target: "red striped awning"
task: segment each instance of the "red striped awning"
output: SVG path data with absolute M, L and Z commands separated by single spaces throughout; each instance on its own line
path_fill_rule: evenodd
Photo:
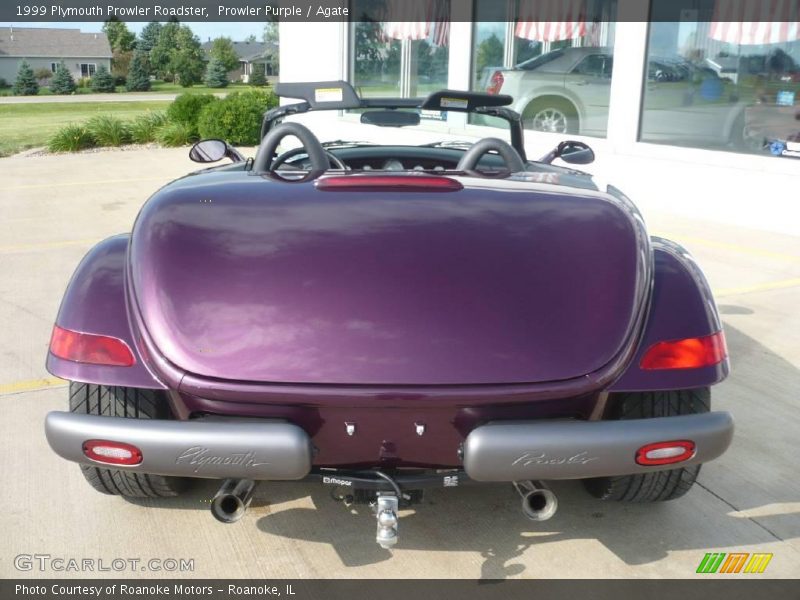
M 405 0 L 401 2 L 396 0 L 390 4 L 387 20 L 383 25 L 384 38 L 398 40 L 419 40 L 431 37 L 433 44 L 439 46 L 447 45 L 449 41 L 449 0 Z
M 583 37 L 587 34 L 586 11 L 586 0 L 521 0 L 519 16 L 516 28 L 515 35 L 520 38 L 538 41 L 558 41 Z
M 716 0 L 713 18 L 708 36 L 712 39 L 738 45 L 749 45 L 783 43 L 800 39 L 800 16 L 797 0 Z

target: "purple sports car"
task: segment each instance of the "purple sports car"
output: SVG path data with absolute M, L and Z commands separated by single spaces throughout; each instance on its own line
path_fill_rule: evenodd
M 703 463 L 721 456 L 731 441 L 734 425 L 728 412 L 710 412 L 710 388 L 728 375 L 728 360 L 722 328 L 708 284 L 695 261 L 676 243 L 648 235 L 638 209 L 616 187 L 599 187 L 589 174 L 549 163 L 587 164 L 595 157 L 585 143 L 566 141 L 539 161 L 525 159 L 520 116 L 509 108 L 510 96 L 445 90 L 421 99 L 361 99 L 345 81 L 276 85 L 277 94 L 299 100 L 265 113 L 257 156 L 248 160 L 222 140 L 201 141 L 190 151 L 193 161 L 208 163 L 227 157 L 232 163 L 194 173 L 162 187 L 142 208 L 131 231 L 95 245 L 79 265 L 62 300 L 46 363 L 50 373 L 70 381 L 69 411 L 48 413 L 45 435 L 59 456 L 78 463 L 89 485 L 103 493 L 134 497 L 177 496 L 193 477 L 222 480 L 211 511 L 223 523 L 241 518 L 258 480 L 313 480 L 336 489 L 335 497 L 374 506 L 378 544 L 388 548 L 397 542 L 398 508 L 420 501 L 426 488 L 513 482 L 527 517 L 541 521 L 553 515 L 558 501 L 542 480 L 581 479 L 590 493 L 602 499 L 648 502 L 679 498 L 691 488 Z M 490 137 L 474 143 L 396 144 L 391 134 L 431 116 L 444 122 L 455 113 L 479 114 L 506 121 L 511 143 Z M 306 127 L 285 117 L 320 110 L 348 111 L 367 125 L 386 127 L 387 143 L 322 142 Z M 286 136 L 297 137 L 303 147 L 275 153 Z

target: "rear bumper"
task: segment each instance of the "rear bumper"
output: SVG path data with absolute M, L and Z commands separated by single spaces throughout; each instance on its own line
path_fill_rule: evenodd
M 151 420 L 99 416 L 61 412 L 51 412 L 46 416 L 45 429 L 48 443 L 59 456 L 77 463 L 152 474 L 205 478 L 244 478 L 258 480 L 300 480 L 310 472 L 312 459 L 312 447 L 309 437 L 302 429 L 292 424 L 280 421 L 209 418 L 185 421 Z M 84 456 L 83 443 L 88 440 L 101 440 L 122 442 L 136 446 L 141 451 L 142 461 L 136 466 L 104 465 Z
M 464 445 L 464 469 L 470 478 L 477 481 L 507 481 L 571 479 L 637 474 L 704 463 L 719 457 L 730 445 L 734 427 L 732 416 L 726 412 L 711 412 L 702 414 L 622 421 L 565 421 L 493 422 L 477 428 L 469 434 Z M 679 463 L 654 466 L 640 466 L 635 459 L 637 450 L 646 444 L 676 440 L 689 440 L 695 443 L 696 451 L 692 457 Z
M 733 434 L 733 419 L 725 411 L 704 414 L 625 421 L 508 421 L 488 423 L 471 431 L 463 444 L 463 467 L 470 480 L 492 482 L 568 479 L 634 474 L 698 464 L 715 459 L 728 448 Z M 314 450 L 310 438 L 300 427 L 282 420 L 209 418 L 186 421 L 146 420 L 57 412 L 47 414 L 45 426 L 48 443 L 59 456 L 77 463 L 162 475 L 207 478 L 244 478 L 256 480 L 298 480 L 311 473 Z M 690 439 L 697 449 L 692 457 L 677 464 L 642 466 L 635 462 L 636 451 L 647 443 Z M 142 462 L 133 466 L 106 465 L 89 459 L 83 452 L 83 445 L 88 439 L 129 443 L 141 450 Z

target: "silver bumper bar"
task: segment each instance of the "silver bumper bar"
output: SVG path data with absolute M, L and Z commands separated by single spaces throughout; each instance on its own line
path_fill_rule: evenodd
M 57 454 L 68 460 L 83 464 L 161 475 L 207 478 L 238 478 L 258 480 L 300 480 L 311 471 L 312 447 L 309 437 L 302 429 L 292 424 L 280 421 L 210 418 L 187 421 L 147 420 L 79 414 L 64 412 L 51 412 L 46 416 L 45 429 L 48 443 Z M 136 446 L 142 452 L 142 462 L 133 466 L 108 465 L 94 461 L 85 456 L 82 445 L 88 440 L 101 440 L 122 442 Z
M 558 421 L 492 422 L 477 428 L 468 435 L 464 445 L 464 469 L 470 478 L 477 481 L 504 481 L 575 479 L 643 473 L 703 463 L 719 457 L 729 447 L 734 429 L 732 416 L 726 412 L 711 412 L 692 415 L 621 421 Z M 695 443 L 696 451 L 693 457 L 680 463 L 654 466 L 640 466 L 635 459 L 637 450 L 646 444 L 687 439 Z

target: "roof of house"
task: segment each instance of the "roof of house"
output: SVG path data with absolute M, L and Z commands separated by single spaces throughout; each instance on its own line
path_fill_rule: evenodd
M 267 52 L 277 50 L 277 46 L 271 43 L 240 41 L 232 41 L 233 47 L 240 60 L 249 62 L 263 57 Z M 214 42 L 210 40 L 202 44 L 204 51 L 208 54 Z
M 85 33 L 77 29 L 0 27 L 0 56 L 27 58 L 38 57 L 58 58 L 77 57 L 112 58 L 112 52 L 105 33 Z

